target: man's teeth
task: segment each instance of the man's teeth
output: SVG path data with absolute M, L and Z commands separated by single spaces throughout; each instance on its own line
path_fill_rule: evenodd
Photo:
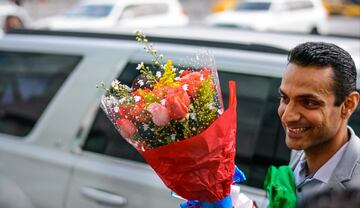
M 308 129 L 306 128 L 289 128 L 288 127 L 289 131 L 296 133 L 300 133 L 305 131 L 306 130 Z

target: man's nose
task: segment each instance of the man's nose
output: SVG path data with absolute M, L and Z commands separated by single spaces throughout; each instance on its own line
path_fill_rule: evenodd
M 281 115 L 281 119 L 283 123 L 289 123 L 299 121 L 301 117 L 301 115 L 296 106 L 294 103 L 291 102 L 284 106 L 283 107 L 283 111 Z

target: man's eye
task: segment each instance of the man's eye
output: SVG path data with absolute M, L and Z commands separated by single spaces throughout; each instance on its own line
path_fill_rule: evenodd
M 318 102 L 311 100 L 304 100 L 304 102 L 305 106 L 309 107 L 313 107 L 311 108 L 316 107 L 319 105 Z
M 285 96 L 284 95 L 280 95 L 280 101 L 284 103 L 287 103 L 288 102 L 288 98 Z

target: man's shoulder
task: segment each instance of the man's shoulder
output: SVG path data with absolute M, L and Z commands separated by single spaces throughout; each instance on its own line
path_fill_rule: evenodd
M 359 188 L 360 184 L 360 139 L 359 137 L 355 135 L 354 131 L 350 128 L 351 136 L 349 143 L 345 152 L 336 169 L 336 174 L 339 179 L 344 182 L 344 186 L 346 183 L 346 187 L 358 186 Z
M 349 131 L 350 131 L 351 137 L 349 142 L 348 149 L 349 155 L 352 155 L 357 158 L 352 158 L 359 162 L 360 158 L 360 139 L 350 127 L 348 127 Z

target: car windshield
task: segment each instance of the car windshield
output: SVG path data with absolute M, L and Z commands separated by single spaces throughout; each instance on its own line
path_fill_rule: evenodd
M 246 2 L 246 1 L 241 3 L 236 7 L 236 11 L 245 11 L 249 10 L 252 11 L 256 11 L 269 10 L 271 2 Z
M 77 7 L 76 7 L 65 14 L 65 16 L 76 17 L 91 17 L 95 18 L 104 17 L 108 16 L 111 11 L 113 7 L 113 5 L 103 5 L 97 4 L 99 5 L 84 5 Z

